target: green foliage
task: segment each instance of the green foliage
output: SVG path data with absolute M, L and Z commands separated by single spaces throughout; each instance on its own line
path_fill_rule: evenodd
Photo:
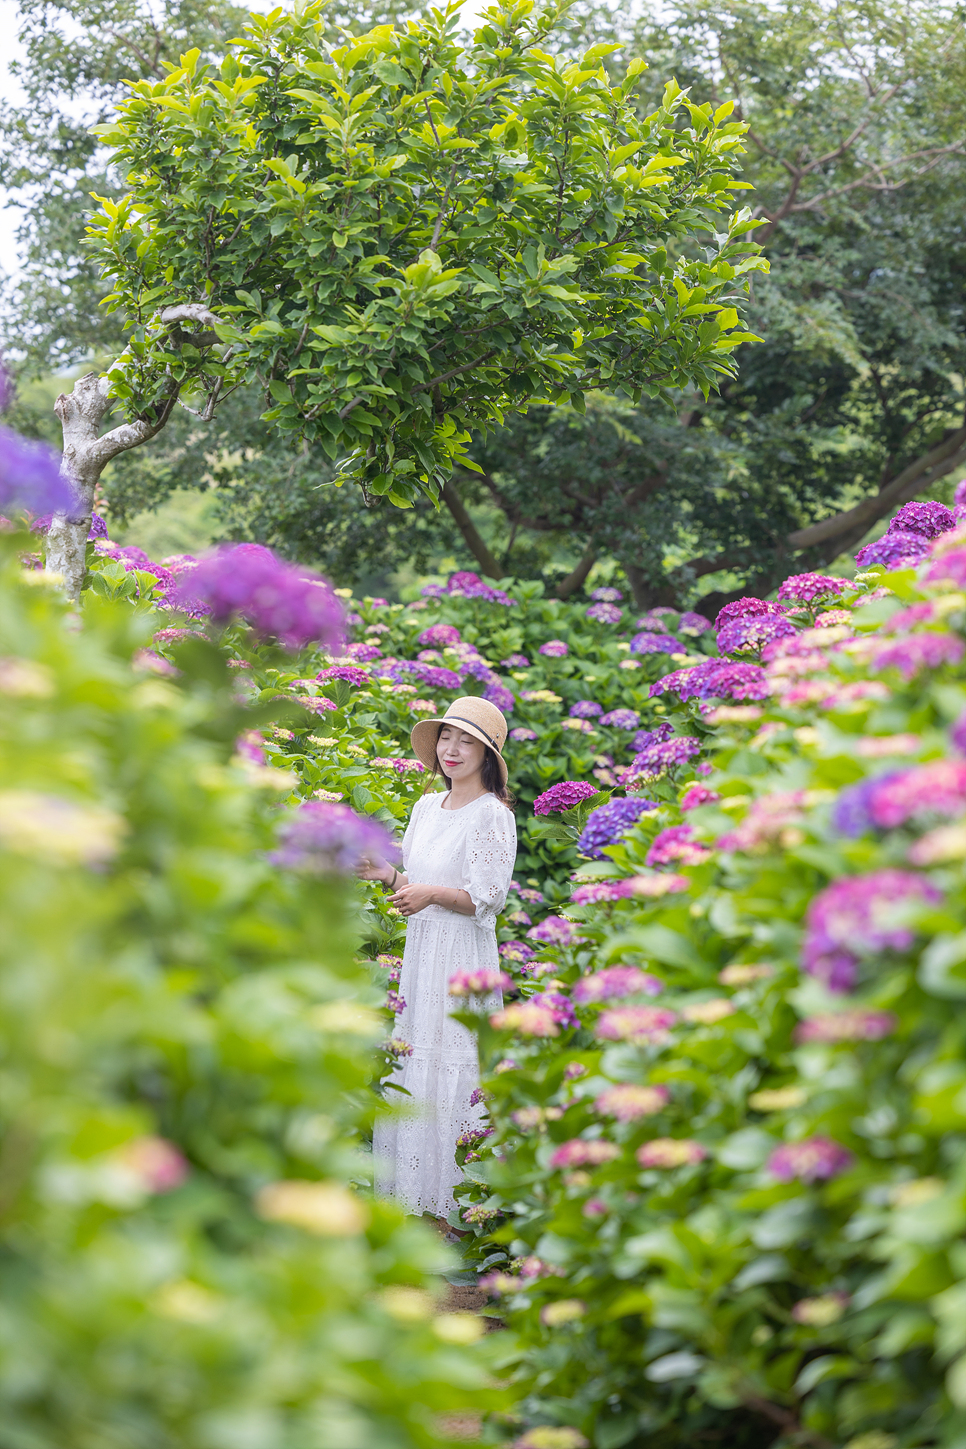
M 0 1413 L 5 1443 L 59 1449 L 110 1443 L 175 1449 L 291 1443 L 407 1448 L 452 1442 L 434 1416 L 495 1404 L 485 1350 L 465 1348 L 477 1325 L 437 1309 L 438 1285 L 453 1256 L 422 1226 L 364 1192 L 370 1171 L 360 1143 L 369 1113 L 372 1045 L 386 1029 L 379 990 L 355 958 L 363 922 L 345 883 L 284 873 L 268 862 L 279 802 L 291 798 L 292 774 L 249 768 L 232 753 L 239 720 L 264 721 L 287 705 L 245 706 L 222 645 L 188 641 L 179 678 L 151 675 L 140 652 L 158 626 L 150 576 L 103 563 L 76 619 L 42 573 L 23 572 L 15 553 L 25 539 L 7 534 L 0 587 L 0 839 L 4 927 L 0 949 L 3 1037 L 0 1228 L 5 1287 L 0 1323 Z
M 133 183 L 121 203 L 107 202 L 91 230 L 95 252 L 116 286 L 111 300 L 133 323 L 132 340 L 110 371 L 114 393 L 139 415 L 161 407 L 176 386 L 213 404 L 222 387 L 257 378 L 275 403 L 266 418 L 319 441 L 332 459 L 342 458 L 367 491 L 405 507 L 437 487 L 465 453 L 470 428 L 489 428 L 536 396 L 583 406 L 584 391 L 606 382 L 639 396 L 689 384 L 706 393 L 733 372 L 732 352 L 746 338 L 736 309 L 761 261 L 744 235 L 753 225 L 747 213 L 727 211 L 743 126 L 728 120 L 731 107 L 694 106 L 672 81 L 655 111 L 641 119 L 632 102 L 639 61 L 613 86 L 600 63 L 609 47 L 594 47 L 578 62 L 556 59 L 542 49 L 559 17 L 555 8 L 535 15 L 529 2 L 488 12 L 468 51 L 455 43 L 456 8 L 398 32 L 386 27 L 328 50 L 317 3 L 290 15 L 257 16 L 217 72 L 193 52 L 160 84 L 141 81 L 101 136 Z M 216 352 L 210 332 L 172 332 L 161 316 L 164 306 L 202 299 L 218 319 Z

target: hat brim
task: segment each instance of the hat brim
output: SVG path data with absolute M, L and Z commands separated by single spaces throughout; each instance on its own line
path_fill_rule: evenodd
M 418 759 L 431 771 L 437 768 L 436 746 L 438 735 L 438 727 L 444 724 L 454 725 L 454 720 L 437 717 L 419 721 L 412 729 L 410 738 L 413 750 Z M 482 731 L 468 721 L 459 721 L 460 730 L 470 734 L 481 742 L 497 760 L 503 785 L 506 786 L 508 779 L 508 770 L 505 760 L 486 738 Z

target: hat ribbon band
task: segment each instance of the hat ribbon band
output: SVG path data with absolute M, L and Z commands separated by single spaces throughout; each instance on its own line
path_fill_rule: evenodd
M 501 750 L 500 746 L 494 738 L 481 726 L 475 721 L 449 713 L 444 718 L 443 722 L 453 720 L 468 724 L 481 733 L 495 750 L 499 754 Z

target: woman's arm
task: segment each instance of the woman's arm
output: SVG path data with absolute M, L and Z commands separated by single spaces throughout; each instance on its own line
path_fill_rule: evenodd
M 465 916 L 474 916 L 475 906 L 467 891 L 453 887 L 435 886 L 415 883 L 411 885 L 407 882 L 392 895 L 391 900 L 404 916 L 411 916 L 431 905 L 437 905 Z
M 408 883 L 408 878 L 405 872 L 401 871 L 380 859 L 363 856 L 357 868 L 357 874 L 363 880 L 379 882 L 395 890 Z

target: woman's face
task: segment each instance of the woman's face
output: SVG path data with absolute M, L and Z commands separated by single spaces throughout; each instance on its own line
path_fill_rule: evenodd
M 481 774 L 486 746 L 472 735 L 454 726 L 445 725 L 441 730 L 437 745 L 437 756 L 443 773 L 453 782 L 465 781 Z

